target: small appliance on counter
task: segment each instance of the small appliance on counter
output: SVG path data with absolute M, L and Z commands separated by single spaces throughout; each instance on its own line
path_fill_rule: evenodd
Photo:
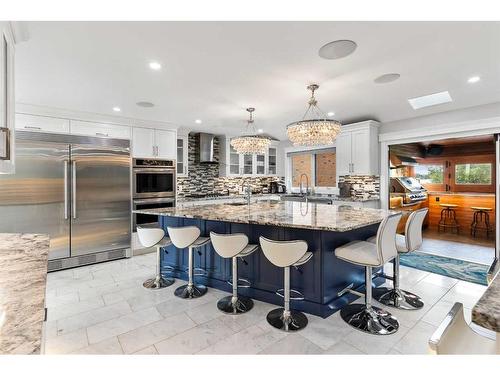
M 343 198 L 347 198 L 351 196 L 351 184 L 349 183 L 343 182 L 339 182 L 338 187 L 339 185 L 339 196 Z
M 279 181 L 271 181 L 269 185 L 269 190 L 268 190 L 270 194 L 282 194 L 286 193 L 286 188 L 285 184 Z

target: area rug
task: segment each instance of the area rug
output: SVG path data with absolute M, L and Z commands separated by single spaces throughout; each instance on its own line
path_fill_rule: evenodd
M 400 259 L 400 264 L 406 266 L 417 269 L 446 276 L 457 279 L 483 285 L 487 285 L 487 272 L 489 268 L 487 265 L 479 264 L 467 261 L 439 256 L 437 255 L 420 252 L 414 252 L 407 254 L 401 254 Z

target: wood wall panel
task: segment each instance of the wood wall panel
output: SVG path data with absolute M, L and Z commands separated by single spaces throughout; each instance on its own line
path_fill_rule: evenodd
M 429 227 L 437 230 L 442 208 L 439 204 L 444 203 L 457 204 L 458 208 L 455 208 L 457 220 L 460 226 L 460 233 L 470 233 L 470 228 L 473 218 L 473 212 L 470 206 L 491 207 L 492 209 L 489 214 L 490 222 L 494 230 L 495 226 L 495 195 L 467 195 L 457 194 L 445 195 L 430 195 L 428 200 L 429 204 Z M 439 198 L 439 202 L 435 201 L 438 196 Z

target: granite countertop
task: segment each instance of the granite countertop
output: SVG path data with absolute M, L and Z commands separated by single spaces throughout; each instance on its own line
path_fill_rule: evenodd
M 497 275 L 490 284 L 482 296 L 472 309 L 472 322 L 487 329 L 500 333 L 500 273 L 497 273 Z
M 370 197 L 366 198 L 358 197 L 341 197 L 337 195 L 315 194 L 308 196 L 310 198 L 329 198 L 335 201 L 356 202 L 360 202 L 377 201 L 381 198 L 377 197 Z M 198 198 L 188 197 L 181 197 L 176 200 L 181 203 L 184 202 L 209 201 L 216 200 L 225 200 L 236 199 L 240 198 L 244 200 L 245 196 L 244 194 L 235 194 L 231 195 L 225 195 L 213 197 L 202 197 Z M 251 197 L 254 198 L 271 198 L 269 199 L 281 198 L 281 196 L 286 196 L 290 194 L 277 193 L 273 194 L 270 193 L 266 194 L 261 193 L 259 194 L 252 194 Z
M 48 235 L 32 234 L 0 234 L 0 354 L 40 354 L 42 339 L 42 328 L 45 315 L 45 295 L 49 246 L 49 239 Z
M 240 205 L 222 204 L 209 204 L 191 207 L 179 207 L 139 210 L 133 212 L 146 214 L 209 220 L 239 223 L 269 225 L 341 232 L 356 229 L 381 222 L 391 211 L 342 205 L 332 205 L 287 201 L 262 201 L 253 203 Z

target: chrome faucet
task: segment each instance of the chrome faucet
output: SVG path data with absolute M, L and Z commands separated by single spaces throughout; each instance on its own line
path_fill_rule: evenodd
M 303 197 L 304 196 L 303 189 L 303 177 L 307 178 L 306 179 L 306 189 L 305 196 L 309 195 L 309 179 L 307 175 L 308 174 L 302 173 L 300 177 L 300 193 Z
M 251 193 L 251 186 L 250 181 L 247 181 L 246 185 L 245 200 L 246 200 L 248 205 L 250 205 L 252 191 Z

